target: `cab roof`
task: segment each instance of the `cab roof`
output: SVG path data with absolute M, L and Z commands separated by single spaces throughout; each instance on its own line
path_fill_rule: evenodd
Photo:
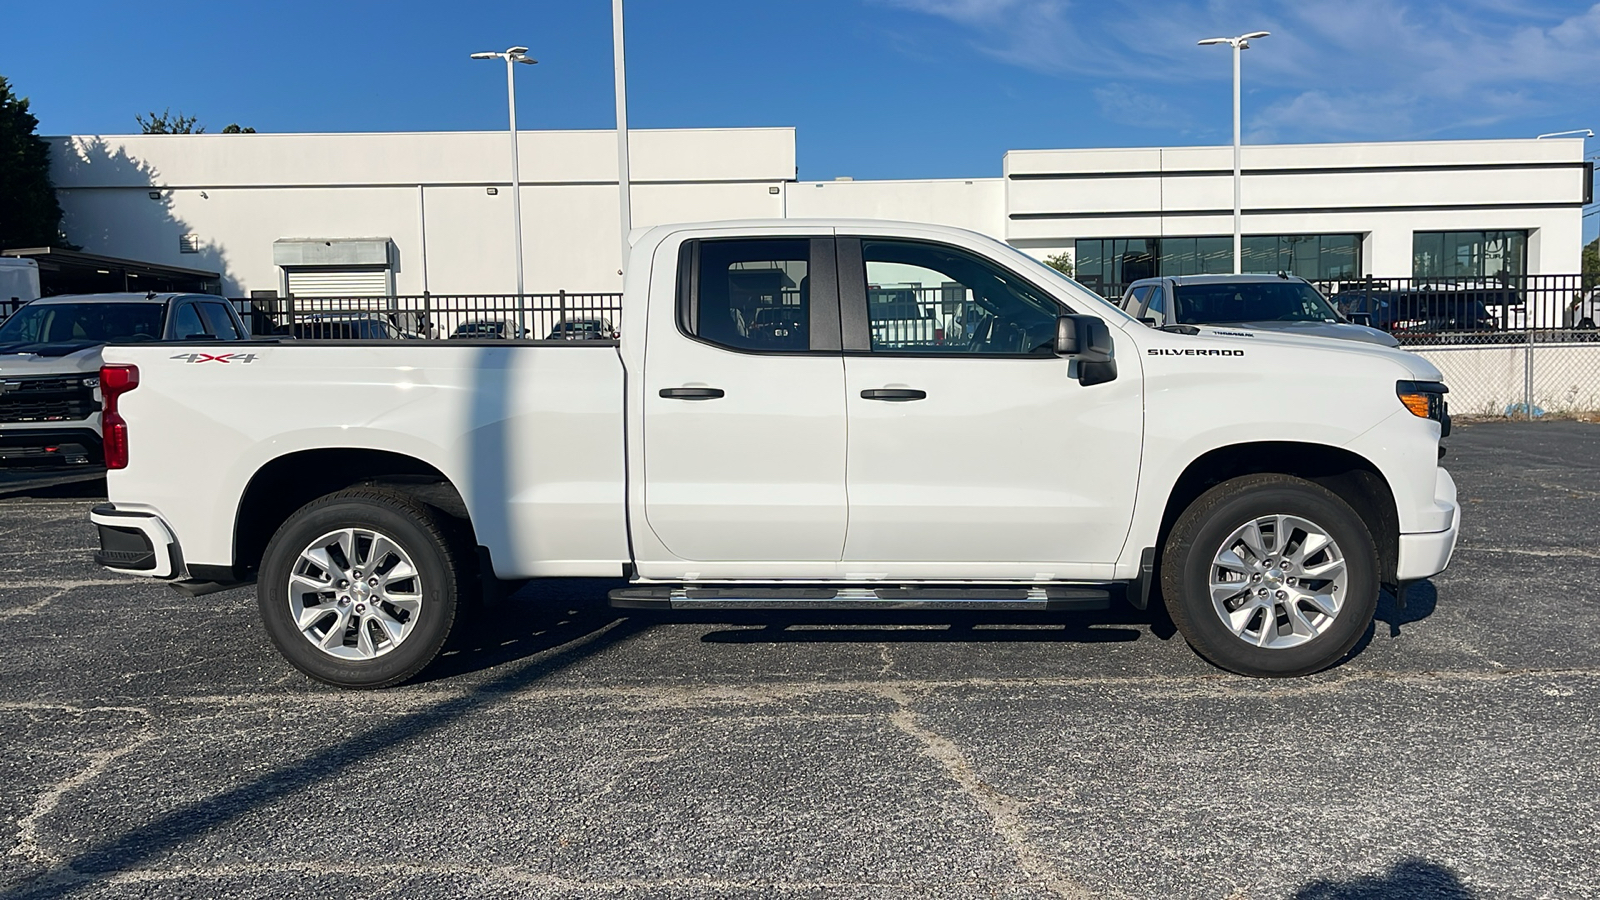
M 78 303 L 88 303 L 167 302 L 178 298 L 191 297 L 219 300 L 225 299 L 214 295 L 200 294 L 189 292 L 170 292 L 166 293 L 146 292 L 126 292 L 120 293 L 74 294 L 48 296 L 32 300 L 31 304 Z
M 1194 275 L 1159 276 L 1139 279 L 1129 283 L 1129 287 L 1165 280 L 1170 280 L 1180 285 L 1280 282 L 1298 282 L 1310 284 L 1307 280 L 1299 276 L 1274 274 L 1198 274 Z

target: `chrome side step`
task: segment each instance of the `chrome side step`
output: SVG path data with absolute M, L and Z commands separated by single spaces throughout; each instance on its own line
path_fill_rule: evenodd
M 1109 608 L 1111 591 L 1108 586 L 1036 585 L 1011 587 L 1000 586 L 968 588 L 950 587 L 730 587 L 724 588 L 684 586 L 634 587 L 612 590 L 608 596 L 613 608 L 692 610 L 720 609 L 725 610 L 1031 610 L 1036 611 L 1101 610 Z

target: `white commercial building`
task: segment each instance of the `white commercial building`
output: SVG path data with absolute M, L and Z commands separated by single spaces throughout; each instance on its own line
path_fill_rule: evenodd
M 230 295 L 504 294 L 515 291 L 507 136 L 504 132 L 457 133 L 80 136 L 51 138 L 66 234 L 88 252 L 219 272 Z M 634 224 L 729 218 L 847 216 L 949 223 L 992 235 L 1042 257 L 1065 252 L 1075 259 L 1080 280 L 1108 294 L 1142 275 L 1231 271 L 1231 148 L 1209 147 L 1011 151 L 1000 178 L 797 182 L 795 131 L 787 127 L 633 131 Z M 1364 275 L 1481 278 L 1499 275 L 1575 273 L 1580 269 L 1581 209 L 1592 197 L 1593 176 L 1580 139 L 1246 146 L 1242 160 L 1246 269 L 1342 279 Z M 529 132 L 520 133 L 524 254 L 529 292 L 600 292 L 620 289 L 615 141 L 611 131 Z

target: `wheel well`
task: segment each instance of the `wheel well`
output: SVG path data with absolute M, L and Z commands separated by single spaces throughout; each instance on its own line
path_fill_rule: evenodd
M 234 571 L 237 578 L 246 578 L 258 568 L 267 544 L 278 528 L 299 508 L 321 496 L 360 484 L 379 484 L 397 488 L 461 521 L 470 533 L 470 523 L 465 503 L 454 485 L 439 470 L 420 460 L 393 452 L 350 448 L 308 450 L 277 457 L 258 470 L 249 482 L 240 501 L 234 531 Z
M 1290 442 L 1261 442 L 1227 446 L 1210 451 L 1193 461 L 1177 480 L 1167 502 L 1160 529 L 1158 546 L 1163 546 L 1175 520 L 1199 496 L 1217 484 L 1240 476 L 1268 473 L 1283 474 L 1302 478 L 1327 488 L 1351 506 L 1372 531 L 1378 551 L 1380 579 L 1386 584 L 1393 583 L 1397 564 L 1399 529 L 1396 502 L 1386 479 L 1369 460 L 1348 451 L 1324 445 Z

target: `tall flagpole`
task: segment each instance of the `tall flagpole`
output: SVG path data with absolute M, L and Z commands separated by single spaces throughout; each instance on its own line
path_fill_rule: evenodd
M 622 274 L 627 265 L 629 253 L 629 236 L 632 228 L 631 211 L 631 192 L 629 154 L 629 141 L 626 106 L 626 84 L 623 9 L 623 0 L 613 0 L 614 73 L 615 77 L 616 125 L 618 144 L 618 159 L 621 254 L 618 275 Z

